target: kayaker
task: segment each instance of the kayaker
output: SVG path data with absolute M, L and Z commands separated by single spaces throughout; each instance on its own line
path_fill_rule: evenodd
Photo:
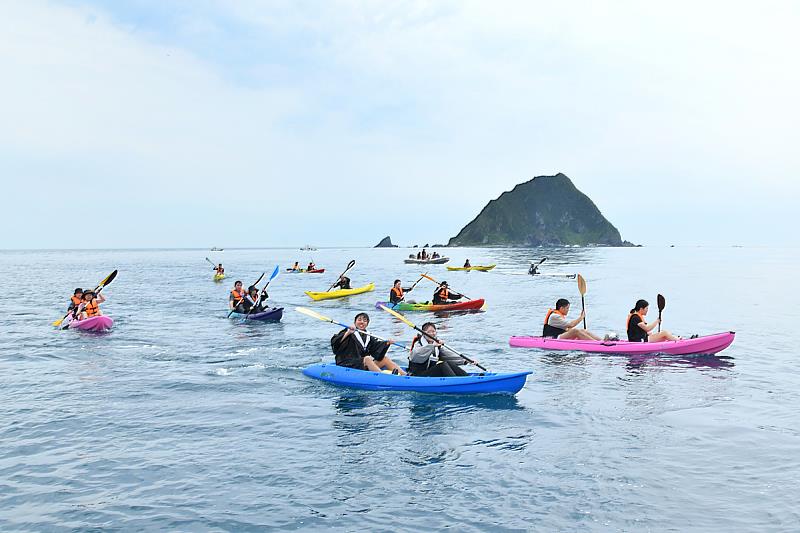
M 449 289 L 448 283 L 445 281 L 443 281 L 434 293 L 432 301 L 434 305 L 438 305 L 452 303 L 465 297 L 460 294 L 452 292 Z
M 80 288 L 76 288 L 74 291 L 73 296 L 71 296 L 69 305 L 68 306 L 68 313 L 74 315 L 76 309 L 81 305 L 83 298 L 83 290 Z
M 671 341 L 680 340 L 681 337 L 676 336 L 665 330 L 658 332 L 652 332 L 661 322 L 660 317 L 649 324 L 644 321 L 649 309 L 649 304 L 645 299 L 641 299 L 636 302 L 635 307 L 629 312 L 626 327 L 629 342 L 648 342 Z
M 373 338 L 365 332 L 369 322 L 369 316 L 362 312 L 355 316 L 354 325 L 342 330 L 331 338 L 331 346 L 338 366 L 371 371 L 391 370 L 393 374 L 406 374 L 387 354 L 390 345 L 394 344 L 394 340 L 382 341 Z
M 410 288 L 402 288 L 401 284 L 401 280 L 396 279 L 390 291 L 389 299 L 391 304 L 396 304 L 404 300 L 405 294 L 413 290 Z
M 258 313 L 262 312 L 267 308 L 266 303 L 268 296 L 266 289 L 262 289 L 260 296 L 256 286 L 248 286 L 248 292 L 244 299 L 243 304 L 246 313 Z
M 345 276 L 341 276 L 334 286 L 333 288 L 346 289 L 351 289 L 350 282 L 350 278 Z
M 243 285 L 241 281 L 237 280 L 234 285 L 234 288 L 231 292 L 229 298 L 229 309 L 233 310 L 239 313 L 245 313 L 247 312 L 244 306 L 244 302 L 246 294 L 242 287 Z
M 466 259 L 466 260 L 463 267 L 466 268 L 471 268 L 471 265 L 469 259 Z
M 216 271 L 217 275 L 224 275 L 224 269 L 222 264 L 221 263 L 217 266 L 212 269 Z
M 316 267 L 314 262 L 312 261 L 308 263 L 307 270 L 307 271 L 311 271 L 316 270 Z
M 80 320 L 102 315 L 102 313 L 98 305 L 106 301 L 105 297 L 101 294 L 95 294 L 94 291 L 90 290 L 83 293 L 83 302 L 79 308 L 80 314 Z
M 408 373 L 413 376 L 430 377 L 443 377 L 464 376 L 468 374 L 458 365 L 465 365 L 466 361 L 440 342 L 437 338 L 437 332 L 434 323 L 426 322 L 421 328 L 426 335 L 417 335 L 412 342 L 409 358 Z M 424 336 L 425 342 L 421 342 Z
M 538 267 L 535 263 L 531 263 L 528 274 L 531 275 L 535 275 L 539 273 L 538 271 Z
M 542 336 L 561 339 L 602 340 L 604 339 L 585 329 L 575 327 L 584 319 L 585 313 L 582 309 L 580 314 L 575 320 L 569 321 L 566 318 L 569 312 L 570 304 L 568 300 L 561 298 L 556 301 L 555 309 L 549 309 L 545 318 Z
M 300 271 L 301 269 L 299 266 L 299 261 L 296 261 L 291 269 L 293 271 Z

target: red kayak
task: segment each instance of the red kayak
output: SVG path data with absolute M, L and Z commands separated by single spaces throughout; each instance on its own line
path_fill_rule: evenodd
M 287 268 L 287 273 L 304 273 L 313 274 L 324 273 L 325 269 L 324 268 L 320 269 L 316 269 L 308 270 L 305 269 L 295 270 Z

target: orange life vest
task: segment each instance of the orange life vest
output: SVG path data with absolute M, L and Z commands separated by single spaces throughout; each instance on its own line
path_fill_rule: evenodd
M 234 290 L 231 290 L 231 295 L 234 301 L 237 305 L 244 300 L 245 293 L 243 290 L 239 291 L 236 290 L 236 289 L 232 289 Z
M 445 300 L 449 299 L 449 291 L 447 288 L 443 288 L 439 291 L 439 295 L 440 299 Z
M 93 317 L 99 315 L 99 306 L 95 300 L 90 301 L 85 304 L 84 311 L 88 317 Z
M 82 298 L 81 298 L 74 295 L 71 298 L 72 305 L 73 304 L 76 308 L 82 302 Z
M 550 316 L 554 313 L 559 314 L 566 319 L 566 315 L 557 309 L 548 309 L 544 322 L 544 325 L 548 325 L 549 320 Z
M 629 313 L 626 323 L 626 331 L 628 330 L 630 323 L 631 318 L 634 314 L 639 316 L 641 320 L 641 323 L 646 324 L 644 318 L 641 314 L 637 312 L 638 313 Z
M 403 289 L 402 288 L 392 287 L 392 291 L 397 297 L 402 299 L 404 295 Z

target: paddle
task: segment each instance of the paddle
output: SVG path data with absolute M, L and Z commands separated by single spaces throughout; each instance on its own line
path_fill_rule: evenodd
M 529 268 L 529 274 L 533 275 L 535 274 L 531 274 L 531 270 L 534 270 L 544 262 L 547 260 L 547 257 L 543 257 L 536 265 L 532 265 L 533 269 Z
M 296 307 L 295 310 L 310 317 L 326 322 L 338 325 L 344 328 L 348 328 L 351 326 L 336 321 L 307 308 L 301 307 Z M 380 341 L 387 342 L 387 340 L 377 336 L 366 330 L 356 330 L 362 333 L 366 334 Z M 392 345 L 404 349 L 408 349 L 408 347 L 402 344 L 394 342 Z
M 263 290 L 266 290 L 270 283 L 278 274 L 280 269 L 279 265 L 276 265 L 274 270 L 270 277 Z M 256 302 L 251 308 L 242 320 L 246 320 L 250 315 L 256 307 L 258 302 L 260 299 L 260 294 L 257 298 Z M 259 278 L 259 282 L 260 280 L 262 278 Z
M 442 344 L 442 346 L 447 346 L 450 351 L 461 357 L 467 362 L 476 366 L 485 371 L 489 371 L 480 364 L 464 355 L 452 349 L 437 338 L 426 333 L 399 313 L 390 309 L 383 305 L 380 305 L 380 308 L 394 316 L 415 330 L 429 338 Z
M 407 293 L 411 292 L 427 273 L 425 273 L 406 291 L 405 292 L 402 298 L 396 302 L 397 303 L 392 304 L 393 308 L 395 307 L 405 299 L 405 293 Z
M 262 280 L 266 273 L 265 272 L 257 279 L 258 280 L 251 285 L 256 286 Z M 227 316 L 227 318 L 231 318 L 229 317 L 235 312 L 236 306 L 234 306 L 231 310 Z
M 665 298 L 662 294 L 657 294 L 657 305 L 659 313 L 658 317 L 659 319 L 658 332 L 662 331 L 661 330 L 661 324 L 660 320 L 662 315 L 662 312 L 665 307 Z
M 426 274 L 424 274 L 421 276 L 439 285 L 441 287 L 442 283 L 431 277 Z M 465 295 L 461 293 L 456 293 L 459 294 L 468 300 L 472 300 L 472 299 Z
M 328 292 L 333 289 L 333 288 L 338 282 L 355 264 L 355 260 L 351 260 L 348 264 L 348 265 L 344 272 L 338 277 L 336 282 L 329 287 L 326 292 Z
M 216 266 L 208 257 L 205 257 L 205 260 L 209 262 L 215 270 L 217 268 L 217 264 Z
M 117 275 L 117 271 L 116 269 L 100 282 L 93 291 L 97 294 L 107 285 L 113 281 Z M 55 327 L 60 326 L 65 319 L 69 316 L 70 312 L 68 312 L 65 316 L 51 324 Z
M 586 293 L 587 288 L 585 279 L 583 278 L 581 274 L 578 274 L 577 277 L 578 288 L 581 295 L 582 311 L 584 312 L 583 327 L 585 330 L 586 328 L 585 307 L 585 303 L 584 296 Z

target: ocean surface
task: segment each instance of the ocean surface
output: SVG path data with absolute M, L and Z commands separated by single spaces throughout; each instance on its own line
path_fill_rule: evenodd
M 797 531 L 800 527 L 800 383 L 796 330 L 800 313 L 795 278 L 799 249 L 649 247 L 617 249 L 447 249 L 452 265 L 498 263 L 493 272 L 447 272 L 444 267 L 403 265 L 408 249 L 223 250 L 0 251 L 0 531 L 126 530 L 227 531 L 295 530 L 392 531 Z M 360 310 L 371 313 L 371 331 L 409 342 L 413 332 L 373 306 L 385 298 L 395 277 L 410 285 L 424 271 L 468 295 L 488 299 L 485 312 L 444 316 L 408 314 L 418 324 L 433 318 L 443 338 L 495 371 L 533 370 L 524 389 L 516 396 L 455 397 L 348 390 L 305 378 L 303 367 L 330 358 L 329 340 L 338 328 L 293 311 L 300 304 L 346 323 Z M 587 281 L 587 326 L 599 333 L 622 332 L 629 309 L 639 297 L 654 303 L 658 292 L 666 297 L 663 326 L 680 335 L 736 330 L 735 344 L 715 357 L 606 357 L 508 348 L 510 335 L 540 334 L 544 313 L 560 296 L 572 300 L 572 318 L 581 310 L 575 280 L 525 276 L 529 262 L 545 256 L 541 271 L 581 272 Z M 234 279 L 253 282 L 261 273 L 313 257 L 325 275 L 280 274 L 269 287 L 272 302 L 287 307 L 280 324 L 243 323 L 225 318 L 226 297 Z M 120 274 L 104 292 L 108 299 L 101 309 L 116 320 L 111 333 L 92 334 L 52 329 L 76 286 L 91 287 L 116 268 Z M 302 291 L 326 289 L 351 258 L 358 262 L 350 274 L 354 286 L 376 281 L 376 292 L 313 304 Z M 206 257 L 224 263 L 229 279 L 215 284 Z M 409 298 L 429 299 L 435 287 L 424 279 Z M 405 359 L 400 349 L 390 351 L 396 361 Z

